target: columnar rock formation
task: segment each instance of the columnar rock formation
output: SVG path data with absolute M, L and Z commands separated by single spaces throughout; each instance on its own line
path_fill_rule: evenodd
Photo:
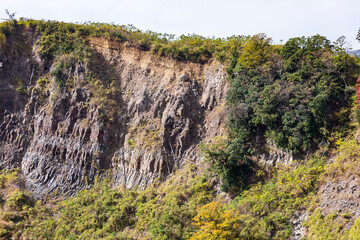
M 27 188 L 39 196 L 57 190 L 71 195 L 91 182 L 98 176 L 111 176 L 114 185 L 124 185 L 129 188 L 136 186 L 144 188 L 156 178 L 165 177 L 188 161 L 200 163 L 199 144 L 210 140 L 217 135 L 224 133 L 225 111 L 226 75 L 221 64 L 214 60 L 204 64 L 177 61 L 172 59 L 159 57 L 148 51 L 144 51 L 102 39 L 92 39 L 89 43 L 93 49 L 100 65 L 89 64 L 90 71 L 111 71 L 112 80 L 117 91 L 111 103 L 102 101 L 102 97 L 91 84 L 87 84 L 85 65 L 77 64 L 74 71 L 68 74 L 74 77 L 71 86 L 65 90 L 59 87 L 49 73 L 54 67 L 54 63 L 39 58 L 36 37 L 27 32 L 21 50 L 17 46 L 19 39 L 8 39 L 7 48 L 1 53 L 0 86 L 0 165 L 7 169 L 20 168 L 26 178 Z M 38 79 L 46 75 L 50 81 L 46 86 L 40 86 Z M 104 115 L 104 107 L 111 114 L 111 119 Z

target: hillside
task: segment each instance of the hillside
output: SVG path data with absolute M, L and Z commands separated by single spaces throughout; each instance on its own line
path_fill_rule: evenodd
M 93 36 L 86 38 L 80 43 L 70 37 L 73 26 L 55 23 L 46 23 L 42 34 L 38 29 L 44 22 L 37 22 L 38 26 L 24 23 L 9 27 L 3 52 L 2 83 L 2 137 L 1 146 L 2 166 L 6 169 L 21 168 L 26 177 L 27 188 L 40 197 L 56 190 L 62 193 L 71 194 L 85 187 L 85 182 L 92 183 L 96 176 L 102 177 L 112 171 L 113 185 L 138 186 L 143 189 L 155 179 L 169 175 L 187 161 L 196 161 L 199 156 L 199 144 L 210 139 L 220 133 L 224 115 L 221 111 L 226 91 L 225 75 L 222 65 L 211 60 L 205 64 L 176 61 L 167 57 L 161 58 L 151 52 L 125 46 L 127 42 L 117 42 Z M 68 42 L 62 42 L 60 34 L 68 34 Z M 58 43 L 53 43 L 53 38 L 59 38 Z
M 350 51 L 350 53 L 356 55 L 354 56 L 359 56 L 360 54 L 360 50 L 354 50 Z
M 2 192 L 0 234 L 3 239 L 304 239 L 357 239 L 359 232 L 360 193 L 358 168 L 360 111 L 357 105 L 359 96 L 357 81 L 360 68 L 359 59 L 322 36 L 292 38 L 283 45 L 274 45 L 266 35 L 236 36 L 225 39 L 210 39 L 195 35 L 182 36 L 175 40 L 171 35 L 140 31 L 134 27 L 94 23 L 79 24 L 21 19 L 0 23 L 0 163 L 1 167 L 0 186 Z

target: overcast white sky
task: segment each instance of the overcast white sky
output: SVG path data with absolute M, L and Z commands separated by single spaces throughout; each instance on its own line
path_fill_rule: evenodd
M 320 34 L 334 41 L 341 35 L 345 35 L 349 44 L 355 49 L 360 49 L 360 45 L 355 38 L 360 27 L 360 0 L 236 0 L 128 0 L 0 0 L 0 18 L 6 18 L 5 8 L 12 12 L 17 12 L 16 17 L 23 17 L 36 19 L 55 20 L 70 22 L 82 22 L 86 21 L 115 23 L 120 24 L 132 24 L 142 30 L 150 30 L 163 33 L 182 34 L 194 33 L 209 37 L 224 37 L 234 35 L 251 35 L 259 33 L 265 33 L 277 43 L 281 40 L 285 41 L 292 37 Z

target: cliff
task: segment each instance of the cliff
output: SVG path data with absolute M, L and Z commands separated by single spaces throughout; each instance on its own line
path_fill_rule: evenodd
M 210 60 L 205 63 L 186 62 L 156 55 L 149 51 L 144 51 L 121 43 L 99 38 L 91 38 L 86 42 L 93 56 L 90 64 L 76 63 L 63 70 L 66 84 L 62 85 L 58 83 L 54 72 L 62 60 L 67 61 L 68 55 L 63 55 L 56 61 L 42 58 L 39 54 L 41 47 L 36 43 L 40 38 L 39 32 L 20 27 L 15 34 L 8 35 L 0 57 L 0 163 L 2 168 L 9 169 L 20 168 L 26 179 L 26 188 L 39 197 L 56 190 L 70 195 L 90 184 L 98 177 L 110 176 L 114 185 L 123 185 L 129 188 L 137 186 L 144 188 L 158 178 L 166 177 L 187 162 L 200 163 L 199 144 L 205 142 L 224 132 L 226 76 L 222 65 L 215 60 Z M 88 76 L 92 74 L 97 76 L 97 82 Z

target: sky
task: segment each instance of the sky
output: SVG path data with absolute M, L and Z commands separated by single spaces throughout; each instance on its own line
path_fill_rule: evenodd
M 287 40 L 292 37 L 309 36 L 320 34 L 333 41 L 342 35 L 346 36 L 347 46 L 356 49 L 360 49 L 360 43 L 355 39 L 360 26 L 360 0 L 236 0 L 128 0 L 0 0 L 0 18 L 7 18 L 4 9 L 8 9 L 10 13 L 17 13 L 16 18 L 22 17 L 35 19 L 54 20 L 69 22 L 77 22 L 81 23 L 87 21 L 113 23 L 123 25 L 131 24 L 142 30 L 149 30 L 161 33 L 166 33 L 179 35 L 184 34 L 198 34 L 207 37 L 226 37 L 234 35 L 251 35 L 263 33 L 272 38 L 275 44 Z

